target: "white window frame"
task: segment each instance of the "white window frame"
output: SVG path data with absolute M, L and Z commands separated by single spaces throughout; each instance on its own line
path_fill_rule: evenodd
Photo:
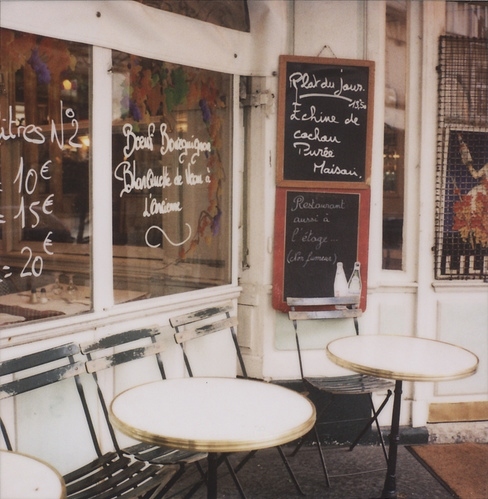
M 407 56 L 405 128 L 404 202 L 403 243 L 402 254 L 403 270 L 388 270 L 382 268 L 383 242 L 382 238 L 383 200 L 383 142 L 385 115 L 385 83 L 384 79 L 385 57 L 386 2 L 368 2 L 366 7 L 368 20 L 366 58 L 376 61 L 375 80 L 375 98 L 371 186 L 372 192 L 370 239 L 369 278 L 369 288 L 402 286 L 416 288 L 419 218 L 419 178 L 421 118 L 421 90 L 422 6 L 420 2 L 407 2 L 407 42 L 408 52 Z

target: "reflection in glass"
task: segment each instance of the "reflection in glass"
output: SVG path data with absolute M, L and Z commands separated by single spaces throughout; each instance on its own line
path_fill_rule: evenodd
M 159 9 L 171 12 L 232 29 L 248 32 L 250 31 L 250 26 L 247 0 L 219 1 L 215 0 L 136 0 L 146 5 Z
M 0 94 L 0 156 L 1 178 L 0 206 L 1 266 L 0 326 L 31 320 L 77 314 L 91 310 L 90 289 L 90 235 L 89 182 L 90 136 L 89 125 L 91 48 L 85 45 L 0 28 L 0 71 L 2 86 Z M 67 271 L 85 288 L 87 298 L 83 306 L 70 307 L 62 298 L 61 288 L 68 282 Z M 36 303 L 30 303 L 32 296 L 36 296 Z
M 53 294 L 58 296 L 62 294 L 64 289 L 60 282 L 59 278 L 60 274 L 61 273 L 57 272 L 55 274 L 55 281 L 53 286 L 52 289 Z
M 69 297 L 73 299 L 77 297 L 78 292 L 78 288 L 77 287 L 74 283 L 74 278 L 73 274 L 69 274 L 68 279 L 67 293 Z
M 150 296 L 160 296 L 230 283 L 231 187 L 230 149 L 231 129 L 231 79 L 229 75 L 137 57 L 129 54 L 113 52 L 113 133 L 112 138 L 113 174 L 113 229 L 115 290 L 125 290 L 134 293 L 134 299 Z
M 385 113 L 384 136 L 383 193 L 383 269 L 392 270 L 402 270 L 404 199 L 404 168 L 406 77 L 407 38 L 406 1 L 388 2 L 386 9 L 386 43 L 385 66 Z

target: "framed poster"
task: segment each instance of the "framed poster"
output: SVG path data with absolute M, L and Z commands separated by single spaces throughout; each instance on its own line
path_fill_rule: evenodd
M 279 76 L 277 156 L 277 186 L 334 187 L 364 188 L 369 187 L 371 155 L 374 66 L 373 61 L 317 58 L 296 56 L 280 56 Z
M 488 128 L 461 126 L 453 126 L 445 129 L 442 145 L 442 169 L 438 177 L 437 194 L 436 241 L 436 279 L 455 279 L 486 278 L 488 274 Z

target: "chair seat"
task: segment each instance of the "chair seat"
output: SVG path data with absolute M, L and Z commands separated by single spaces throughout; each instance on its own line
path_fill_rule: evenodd
M 68 499 L 111 499 L 121 497 L 133 498 L 142 496 L 169 481 L 176 471 L 175 467 L 169 468 L 151 465 L 138 461 L 133 461 L 128 457 L 122 456 L 115 452 L 110 452 L 96 459 L 90 463 L 64 476 Z
M 207 453 L 201 453 L 193 451 L 169 448 L 143 443 L 139 443 L 127 448 L 123 448 L 123 452 L 132 456 L 136 459 L 150 463 L 162 465 L 167 464 L 187 464 L 197 462 L 207 458 Z
M 323 391 L 328 393 L 337 394 L 353 395 L 360 394 L 370 394 L 379 391 L 389 390 L 394 386 L 393 382 L 389 380 L 361 374 L 353 374 L 351 375 L 332 377 L 307 377 L 303 379 L 311 389 Z

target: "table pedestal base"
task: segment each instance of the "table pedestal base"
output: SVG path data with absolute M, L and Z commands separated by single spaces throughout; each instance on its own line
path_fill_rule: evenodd
M 207 478 L 207 499 L 215 499 L 217 496 L 217 478 L 218 458 L 218 454 L 209 452 L 207 458 L 208 465 Z
M 237 475 L 230 462 L 227 453 L 219 453 L 209 452 L 207 456 L 207 474 L 206 478 L 207 484 L 207 499 L 217 499 L 218 481 L 218 469 L 221 464 L 225 463 L 237 489 L 241 499 L 246 499 L 244 491 L 237 477 Z
M 397 499 L 396 482 L 396 473 L 397 455 L 399 439 L 399 427 L 402 391 L 402 381 L 397 379 L 395 386 L 391 430 L 389 440 L 389 447 L 387 472 L 381 499 Z

